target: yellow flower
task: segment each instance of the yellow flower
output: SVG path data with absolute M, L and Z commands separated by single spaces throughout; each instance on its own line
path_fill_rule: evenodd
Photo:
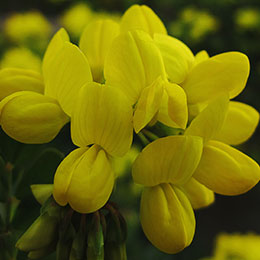
M 36 71 L 40 73 L 41 71 L 41 59 L 31 51 L 29 49 L 22 47 L 14 47 L 16 48 L 11 48 L 6 51 L 5 52 L 0 62 L 0 68 L 11 68 L 9 67 L 15 68 L 19 68 L 28 69 Z
M 237 96 L 245 87 L 249 73 L 249 60 L 245 54 L 238 52 L 226 52 L 209 58 L 205 51 L 201 52 L 194 56 L 190 50 L 185 44 L 170 36 L 159 34 L 154 35 L 154 40 L 161 52 L 169 81 L 180 85 L 186 93 L 189 110 L 201 104 L 206 104 L 218 95 L 228 92 L 230 97 L 233 98 Z
M 218 29 L 219 25 L 217 20 L 213 15 L 206 11 L 200 10 L 194 8 L 188 7 L 181 11 L 180 18 L 170 23 L 169 28 L 170 33 L 175 36 L 183 36 L 188 35 L 189 39 L 196 42 L 200 41 L 205 36 L 210 33 L 215 31 Z
M 176 253 L 182 250 L 190 244 L 193 238 L 195 230 L 195 220 L 194 213 L 192 208 L 198 208 L 206 206 L 213 202 L 214 198 L 214 194 L 201 184 L 191 178 L 199 163 L 201 157 L 203 146 L 202 138 L 193 136 L 170 136 L 168 137 L 160 138 L 146 146 L 134 162 L 132 173 L 134 181 L 145 186 L 145 188 L 142 194 L 140 213 L 141 222 L 144 232 L 151 243 L 162 251 L 168 253 Z
M 106 203 L 112 191 L 115 176 L 111 166 L 111 160 L 110 156 L 123 156 L 130 148 L 132 141 L 132 109 L 130 104 L 124 95 L 116 89 L 110 86 L 101 85 L 97 83 L 88 83 L 80 89 L 77 101 L 74 108 L 71 120 L 71 130 L 72 140 L 79 148 L 71 152 L 63 161 L 57 169 L 54 180 L 54 199 L 61 205 L 69 204 L 75 210 L 82 213 L 88 213 L 96 211 Z M 86 146 L 93 144 L 90 148 Z
M 254 131 L 259 121 L 259 113 L 253 108 L 247 105 L 237 102 L 229 102 L 228 94 L 219 97 L 207 106 L 191 123 L 185 132 L 185 136 L 199 136 L 203 138 L 204 146 L 202 156 L 199 164 L 193 176 L 199 182 L 215 192 L 224 195 L 238 195 L 246 192 L 257 184 L 260 178 L 260 169 L 258 164 L 252 159 L 246 155 L 222 141 L 232 144 L 238 144 L 248 139 Z
M 105 70 L 105 78 L 114 85 L 120 87 L 132 101 L 134 105 L 137 101 L 134 123 L 136 132 L 143 128 L 156 114 L 157 120 L 168 126 L 182 128 L 186 127 L 185 109 L 179 105 L 185 103 L 184 98 L 187 95 L 187 102 L 189 109 L 190 120 L 215 97 L 224 93 L 229 92 L 230 98 L 234 98 L 242 91 L 246 84 L 249 73 L 249 61 L 246 55 L 239 52 L 229 52 L 209 57 L 206 52 L 201 52 L 195 56 L 189 48 L 183 43 L 177 39 L 168 35 L 161 21 L 151 9 L 145 6 L 134 5 L 128 9 L 121 19 L 121 31 L 128 31 L 128 36 L 119 36 L 114 42 L 108 55 Z M 168 80 L 171 85 L 167 87 L 161 100 L 160 95 L 161 88 L 155 84 L 156 88 L 146 88 L 140 94 L 140 82 L 137 86 L 130 82 L 131 78 L 134 83 L 138 73 L 140 78 L 142 71 L 145 71 L 145 76 L 153 79 L 160 75 L 164 81 Z M 138 47 L 138 51 L 142 54 L 141 58 L 144 68 L 138 67 L 138 61 L 133 59 L 138 56 L 129 46 L 130 39 L 123 41 L 123 38 L 130 38 L 131 35 L 134 40 L 140 38 L 146 41 L 146 47 L 142 46 L 135 40 Z M 142 36 L 141 31 L 133 31 L 137 29 L 149 33 L 154 39 Z M 138 103 L 141 108 L 142 117 L 146 116 L 146 120 L 138 118 Z M 149 69 L 148 58 L 153 61 L 154 66 L 153 71 Z M 151 50 L 147 59 L 143 53 L 147 52 L 149 48 Z M 186 92 L 181 94 L 180 86 Z M 146 107 L 149 104 L 150 109 L 149 114 Z M 127 50 L 130 55 L 124 54 L 124 50 Z M 132 76 L 128 79 L 126 77 L 127 73 Z M 113 53 L 119 52 L 118 58 Z M 132 67 L 138 68 L 136 73 Z M 119 45 L 124 46 L 122 51 Z M 123 63 L 122 59 L 128 60 Z M 160 103 L 159 113 L 157 110 Z M 177 86 L 179 94 L 176 93 Z M 156 94 L 152 95 L 152 89 L 154 94 L 156 90 Z M 160 52 L 158 55 L 158 48 Z
M 134 128 L 137 133 L 149 123 L 154 118 L 164 123 L 169 126 L 181 128 L 185 129 L 187 121 L 187 103 L 185 93 L 181 87 L 176 84 L 171 83 L 167 80 L 166 73 L 162 57 L 158 48 L 151 37 L 145 31 L 130 31 L 132 32 L 121 33 L 112 43 L 105 60 L 104 71 L 104 75 L 107 83 L 121 90 L 135 107 L 134 118 L 133 117 Z
M 259 10 L 251 8 L 245 8 L 247 9 L 242 8 L 244 9 L 238 9 L 235 15 L 235 21 L 237 25 L 238 26 L 242 29 L 248 30 L 253 29 L 257 29 L 260 23 L 260 14 Z
M 215 260 L 238 259 L 252 260 L 256 260 L 260 259 L 259 249 L 260 237 L 259 235 L 252 233 L 244 234 L 240 234 L 236 233 L 232 234 L 221 233 L 217 236 L 216 243 L 214 252 L 214 256 L 209 259 Z
M 246 55 L 239 52 L 228 52 L 210 57 L 204 52 L 194 56 L 191 50 L 183 43 L 177 39 L 168 35 L 166 31 L 162 29 L 163 24 L 161 21 L 151 9 L 145 6 L 140 6 L 134 5 L 126 11 L 121 20 L 121 31 L 132 31 L 138 29 L 149 33 L 153 37 L 153 41 L 160 51 L 166 71 L 166 76 L 171 83 L 177 84 L 183 88 L 187 96 L 187 101 L 189 107 L 199 103 L 208 102 L 221 93 L 229 92 L 230 98 L 234 98 L 242 91 L 246 84 L 249 73 L 249 61 Z M 137 27 L 136 22 L 140 20 Z
M 79 4 L 74 5 L 64 12 L 60 19 L 60 23 L 69 33 L 74 38 L 78 38 L 83 31 L 84 27 L 91 21 L 93 17 L 93 13 L 92 11 L 86 4 L 82 3 L 77 3 Z
M 78 91 L 85 83 L 93 81 L 89 65 L 83 53 L 74 45 L 69 42 L 69 38 L 65 30 L 61 29 L 54 36 L 45 54 L 42 66 L 43 74 L 43 79 L 40 74 L 30 71 L 14 69 L 6 69 L 1 71 L 0 75 L 1 97 L 3 98 L 0 104 L 0 123 L 2 128 L 9 136 L 18 141 L 25 143 L 43 143 L 51 141 L 59 132 L 62 127 L 68 122 L 71 115 L 72 108 L 74 105 Z M 44 78 L 44 88 L 43 85 L 43 80 Z
M 249 138 L 254 130 L 259 120 L 259 113 L 251 107 L 237 102 L 229 102 L 228 93 L 217 98 L 206 107 L 190 124 L 183 135 L 160 138 L 146 146 L 134 162 L 132 173 L 134 181 L 145 186 L 142 196 L 140 213 L 142 226 L 145 234 L 152 243 L 161 250 L 168 253 L 176 253 L 188 246 L 192 240 L 195 228 L 195 220 L 192 208 L 196 209 L 207 206 L 214 201 L 214 192 L 225 195 L 236 195 L 246 192 L 257 184 L 260 179 L 260 169 L 257 163 L 246 155 L 226 144 L 219 141 L 223 139 L 232 142 L 239 143 Z
M 7 18 L 4 24 L 4 31 L 8 38 L 12 41 L 18 44 L 24 44 L 32 46 L 32 43 L 40 47 L 40 49 L 45 48 L 48 40 L 52 31 L 52 26 L 49 22 L 40 12 L 36 11 L 30 11 L 30 12 L 14 14 Z

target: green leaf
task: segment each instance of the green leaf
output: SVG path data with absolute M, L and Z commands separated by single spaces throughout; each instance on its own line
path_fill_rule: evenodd
M 41 155 L 35 163 L 29 170 L 22 173 L 23 175 L 22 179 L 17 187 L 16 194 L 17 198 L 22 199 L 26 197 L 31 195 L 30 185 L 35 184 L 49 184 L 53 183 L 53 180 L 56 169 L 63 158 L 63 154 L 62 154 L 57 150 L 53 148 L 49 148 L 44 151 L 43 151 Z

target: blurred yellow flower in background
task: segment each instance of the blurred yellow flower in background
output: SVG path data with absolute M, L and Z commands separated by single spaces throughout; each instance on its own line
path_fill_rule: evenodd
M 30 69 L 39 72 L 41 71 L 41 61 L 40 57 L 33 53 L 30 49 L 23 47 L 16 47 L 8 49 L 5 53 L 4 53 L 2 58 L 0 61 L 0 69 L 4 68 L 13 67 L 17 68 Z
M 236 25 L 240 27 L 242 29 L 248 30 L 249 29 L 256 29 L 259 25 L 260 27 L 260 10 L 251 8 L 241 9 L 243 8 L 239 9 L 238 9 L 235 15 L 235 21 Z
M 200 10 L 196 10 L 198 9 L 191 7 L 190 7 L 183 9 L 182 12 L 181 11 L 180 16 L 176 21 L 172 21 L 169 26 L 169 30 L 171 34 L 178 37 L 182 37 L 183 35 L 188 34 L 189 38 L 194 41 L 198 42 L 205 36 L 210 33 L 214 32 L 218 30 L 219 24 L 217 20 L 213 15 L 206 11 Z
M 114 13 L 109 13 L 104 11 L 96 12 L 91 9 L 87 4 L 81 2 L 77 4 L 73 5 L 63 13 L 59 20 L 60 24 L 67 30 L 73 39 L 78 40 L 85 27 L 91 22 L 98 20 L 104 20 L 109 19 L 118 22 L 120 18 L 120 14 Z
M 82 32 L 84 28 L 92 19 L 92 15 L 93 15 L 92 11 L 89 6 L 83 3 L 79 3 L 79 4 L 74 5 L 63 13 L 63 14 L 60 18 L 60 24 L 68 31 L 71 36 L 75 38 L 79 36 Z
M 31 11 L 24 13 L 17 13 L 12 15 L 7 18 L 4 24 L 4 32 L 9 39 L 13 42 L 20 45 L 29 45 L 33 44 L 39 46 L 43 50 L 46 46 L 52 31 L 52 26 L 50 22 L 38 11 Z
M 213 257 L 202 259 L 204 260 L 208 259 L 209 260 L 259 260 L 260 258 L 259 243 L 260 245 L 260 236 L 253 233 L 243 234 L 233 233 L 235 234 L 220 233 L 217 237 L 214 251 L 214 255 Z

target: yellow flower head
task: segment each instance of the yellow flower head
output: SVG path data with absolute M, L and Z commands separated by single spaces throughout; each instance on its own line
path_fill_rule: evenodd
M 71 119 L 71 140 L 78 147 L 68 154 L 58 167 L 55 174 L 53 187 L 34 187 L 34 193 L 39 201 L 43 202 L 52 190 L 55 201 L 62 206 L 69 204 L 78 213 L 92 213 L 103 207 L 110 197 L 116 176 L 112 163 L 127 154 L 131 147 L 133 138 L 133 128 L 140 137 L 148 132 L 154 141 L 146 145 L 133 161 L 132 175 L 135 182 L 143 187 L 140 211 L 142 227 L 150 242 L 165 253 L 177 253 L 191 244 L 195 230 L 195 221 L 194 210 L 210 205 L 214 200 L 214 193 L 226 195 L 236 195 L 246 192 L 257 184 L 260 178 L 259 165 L 246 155 L 231 146 L 244 142 L 252 135 L 259 121 L 259 113 L 253 108 L 243 103 L 230 101 L 242 91 L 246 84 L 249 73 L 249 61 L 246 55 L 239 52 L 229 52 L 209 57 L 205 50 L 195 55 L 186 45 L 177 39 L 168 35 L 164 25 L 157 15 L 147 6 L 134 5 L 127 10 L 118 23 L 108 19 L 95 19 L 83 29 L 90 19 L 91 12 L 88 8 L 79 6 L 62 19 L 70 21 L 73 13 L 72 31 L 76 25 L 75 37 L 83 30 L 78 47 L 71 43 L 67 33 L 63 28 L 55 34 L 46 50 L 42 64 L 42 73 L 20 68 L 6 68 L 0 71 L 0 123 L 3 130 L 14 139 L 26 143 L 42 143 L 51 141 L 66 123 Z M 143 128 L 152 126 L 151 131 L 161 130 L 159 137 Z M 188 12 L 185 17 L 190 20 Z M 170 132 L 175 135 L 166 136 Z

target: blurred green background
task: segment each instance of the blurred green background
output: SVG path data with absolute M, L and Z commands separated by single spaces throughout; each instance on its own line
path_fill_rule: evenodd
M 85 25 L 95 17 L 109 17 L 116 20 L 133 3 L 148 5 L 155 11 L 167 26 L 169 34 L 182 40 L 190 47 L 194 54 L 201 50 L 207 50 L 210 56 L 227 51 L 241 51 L 249 56 L 251 67 L 251 71 L 247 86 L 243 92 L 235 99 L 253 106 L 260 112 L 260 97 L 259 93 L 260 81 L 260 4 L 259 0 L 214 0 L 210 1 L 206 0 L 151 0 L 147 1 L 129 0 L 101 0 L 89 1 L 55 0 L 11 0 L 0 2 L 0 68 L 11 66 L 23 67 L 25 63 L 28 68 L 40 70 L 40 61 L 49 39 L 58 28 L 63 26 L 69 31 L 73 41 L 77 44 L 80 33 Z M 129 168 L 127 173 L 119 179 L 112 197 L 117 202 L 128 222 L 128 238 L 127 245 L 128 259 L 132 260 L 147 259 L 155 259 L 196 260 L 212 254 L 215 238 L 218 233 L 224 231 L 229 233 L 236 232 L 246 233 L 250 231 L 260 234 L 260 185 L 258 185 L 248 193 L 237 197 L 226 197 L 217 195 L 215 203 L 210 207 L 196 212 L 197 226 L 195 237 L 190 247 L 176 255 L 167 255 L 160 252 L 149 243 L 142 232 L 139 222 L 138 213 L 140 194 L 138 187 L 133 186 Z M 29 226 L 39 213 L 39 206 L 30 193 L 28 184 L 44 182 L 51 183 L 55 169 L 62 157 L 59 153 L 48 149 L 55 147 L 64 154 L 71 150 L 70 140 L 64 139 L 69 130 L 67 126 L 54 142 L 44 146 L 48 153 L 52 153 L 52 160 L 45 154 L 35 159 L 36 163 L 32 166 L 32 161 L 28 162 L 28 158 L 33 159 L 34 149 L 43 149 L 43 147 L 19 144 L 11 140 L 1 133 L 1 155 L 7 155 L 7 159 L 13 158 L 26 168 L 27 180 L 22 183 L 18 198 L 22 200 L 14 220 L 14 227 L 22 232 Z M 246 143 L 238 148 L 260 163 L 260 134 L 259 127 L 253 137 Z M 27 259 L 25 254 L 19 252 L 18 259 Z M 54 259 L 54 255 L 45 259 Z M 33 11 L 25 16 L 21 15 Z M 12 153 L 18 153 L 20 157 L 15 155 Z M 25 158 L 20 158 L 22 153 Z

